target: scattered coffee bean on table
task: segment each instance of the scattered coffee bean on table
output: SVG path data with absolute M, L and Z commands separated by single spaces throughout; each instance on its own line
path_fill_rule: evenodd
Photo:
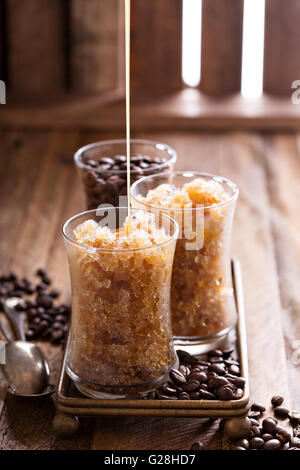
M 39 268 L 36 273 L 38 280 L 35 284 L 26 278 L 20 279 L 15 272 L 0 276 L 0 307 L 3 311 L 3 304 L 6 299 L 10 297 L 20 297 L 20 304 L 17 310 L 26 313 L 27 321 L 27 325 L 26 338 L 31 341 L 36 339 L 49 341 L 53 344 L 65 345 L 65 343 L 69 327 L 69 319 L 71 310 L 69 305 L 63 304 L 58 304 L 57 300 L 60 295 L 59 290 L 52 288 L 52 281 L 47 274 L 45 269 Z
M 200 450 L 204 450 L 204 444 L 200 441 L 196 441 L 198 442 L 194 442 L 191 447 L 190 450 L 195 450 L 199 451 Z
M 288 418 L 289 414 L 289 410 L 287 408 L 281 407 L 276 407 L 274 410 L 274 415 L 278 418 L 283 420 Z
M 281 396 L 275 395 L 277 396 L 273 396 L 271 400 L 271 403 L 274 408 L 280 406 L 281 406 L 284 401 L 284 398 Z
M 277 421 L 273 416 L 262 417 L 265 411 L 265 407 L 256 403 L 253 404 L 248 414 L 251 422 L 251 430 L 250 435 L 246 438 L 235 441 L 231 449 L 232 450 L 265 450 L 269 451 L 282 450 L 300 450 L 300 438 L 296 435 L 299 423 L 300 413 L 296 412 L 291 412 L 286 408 L 280 407 L 284 401 L 283 397 L 279 396 L 274 396 L 271 400 L 275 415 L 280 419 L 284 419 L 289 418 L 291 427 L 293 427 L 293 434 L 286 429 L 278 425 Z M 258 413 L 259 417 L 256 419 L 252 417 L 253 413 Z M 220 424 L 220 430 L 222 430 L 222 424 Z M 258 419 L 262 420 L 261 425 Z

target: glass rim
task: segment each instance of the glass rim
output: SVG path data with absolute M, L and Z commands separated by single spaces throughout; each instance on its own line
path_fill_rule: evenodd
M 80 148 L 75 152 L 74 157 L 74 161 L 77 167 L 87 169 L 92 171 L 94 170 L 80 160 L 81 155 L 85 152 L 92 149 L 104 147 L 110 145 L 118 144 L 122 144 L 126 145 L 126 138 L 121 138 L 119 139 L 113 139 L 94 142 L 86 145 Z M 167 166 L 176 162 L 177 158 L 177 152 L 172 147 L 167 144 L 160 142 L 150 140 L 142 139 L 130 139 L 130 143 L 134 145 L 134 144 L 155 147 L 160 151 L 167 151 L 171 158 L 159 165 L 161 169 Z M 123 174 L 128 172 L 126 170 L 101 170 L 101 173 Z M 136 170 L 130 170 L 132 174 L 140 173 Z M 147 172 L 146 168 L 143 172 Z M 151 170 L 149 167 L 149 171 Z
M 130 192 L 132 199 L 145 207 L 156 209 L 154 210 L 175 211 L 179 212 L 182 211 L 191 211 L 200 210 L 213 209 L 228 205 L 237 200 L 239 194 L 239 190 L 237 185 L 227 178 L 217 175 L 209 173 L 190 170 L 181 171 L 158 173 L 151 175 L 145 176 L 136 181 L 132 184 Z M 173 207 L 166 207 L 154 205 L 150 203 L 143 202 L 136 198 L 133 194 L 133 190 L 140 184 L 147 180 L 164 177 L 177 176 L 193 176 L 209 178 L 214 180 L 220 183 L 224 183 L 230 187 L 233 191 L 233 195 L 227 200 L 216 204 L 205 205 L 203 204 L 198 207 L 183 208 Z
M 153 245 L 147 245 L 143 247 L 133 248 L 102 248 L 94 247 L 73 240 L 67 235 L 66 230 L 67 226 L 73 221 L 85 215 L 97 212 L 100 209 L 94 209 L 86 211 L 76 214 L 67 220 L 63 225 L 62 230 L 63 239 L 74 246 L 87 249 L 110 253 L 115 252 L 135 252 L 143 250 L 148 250 L 152 249 L 159 248 L 173 241 L 174 239 L 177 240 L 179 232 L 179 227 L 177 222 L 171 217 L 169 215 L 154 211 L 149 211 L 144 209 L 138 208 L 131 208 L 131 211 L 141 211 L 161 216 L 165 219 L 169 219 L 174 227 L 174 231 L 173 235 L 168 236 L 168 239 L 160 243 Z M 120 207 L 103 207 L 104 212 L 106 210 L 127 209 L 127 207 L 118 206 Z

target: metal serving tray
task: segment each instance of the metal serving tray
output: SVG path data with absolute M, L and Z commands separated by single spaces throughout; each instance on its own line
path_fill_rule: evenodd
M 63 358 L 58 386 L 56 392 L 57 414 L 54 420 L 54 431 L 62 437 L 70 437 L 79 429 L 78 416 L 100 416 L 104 415 L 119 416 L 142 416 L 171 417 L 215 417 L 230 418 L 246 416 L 249 406 L 249 384 L 247 350 L 242 280 L 241 269 L 239 261 L 235 259 L 232 262 L 232 274 L 237 312 L 237 322 L 236 327 L 229 336 L 228 344 L 235 343 L 237 352 L 239 357 L 241 374 L 246 380 L 244 393 L 241 399 L 229 401 L 213 400 L 161 400 L 125 399 L 98 399 L 86 397 L 79 393 L 66 373 L 66 354 Z

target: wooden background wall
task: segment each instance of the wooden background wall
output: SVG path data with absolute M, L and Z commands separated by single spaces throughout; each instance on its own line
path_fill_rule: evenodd
M 115 89 L 122 89 L 124 52 L 123 29 L 123 0 L 0 0 L 0 68 L 1 78 L 7 83 L 9 102 L 30 103 L 65 94 L 88 95 Z M 132 0 L 132 83 L 134 90 L 141 90 L 149 95 L 176 91 L 183 88 L 181 76 L 182 0 Z M 241 73 L 243 0 L 203 0 L 202 63 L 202 78 L 199 87 L 202 93 L 215 96 L 225 96 L 240 91 Z M 264 90 L 274 96 L 291 95 L 291 81 L 300 78 L 300 64 L 298 48 L 300 41 L 300 0 L 266 0 L 265 60 L 264 65 Z

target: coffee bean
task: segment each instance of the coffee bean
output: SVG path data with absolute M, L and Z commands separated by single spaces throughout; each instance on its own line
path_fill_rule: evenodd
M 194 442 L 190 448 L 190 450 L 203 450 L 204 448 L 204 444 L 200 441 L 196 442 Z
M 196 391 L 197 392 L 193 391 L 195 392 L 190 392 L 190 399 L 193 400 L 199 400 L 201 396 L 201 393 Z
M 300 438 L 296 437 L 292 437 L 290 441 L 290 445 L 299 449 L 300 449 Z
M 207 374 L 203 372 L 192 372 L 189 378 L 192 378 L 196 380 L 200 383 L 207 383 L 208 379 Z
M 181 394 L 180 392 L 179 399 L 180 400 L 190 400 L 190 395 L 186 392 L 182 392 Z
M 273 435 L 268 433 L 263 433 L 265 434 L 261 434 L 263 435 L 261 436 L 264 441 L 265 442 L 266 442 L 274 438 L 274 436 Z
M 260 428 L 256 426 L 252 426 L 250 434 L 251 437 L 260 437 L 262 433 L 261 432 Z
M 238 375 L 236 376 L 240 375 L 240 370 L 238 366 L 236 365 L 231 365 L 228 370 L 230 374 L 234 375 Z
M 246 439 L 242 439 L 238 440 L 235 444 L 236 444 L 236 446 L 244 448 L 246 450 L 248 450 L 250 446 L 249 443 L 250 442 Z
M 26 338 L 29 342 L 30 341 L 35 338 L 35 334 L 34 330 L 30 329 L 29 329 L 26 334 Z
M 227 347 L 222 350 L 223 354 L 223 356 L 225 359 L 229 358 L 232 353 L 233 353 L 234 349 L 234 347 Z
M 163 388 L 162 386 L 162 390 L 164 394 L 171 395 L 175 395 L 177 394 L 177 390 L 174 388 L 168 386 L 164 386 Z
M 180 361 L 181 362 L 194 364 L 199 362 L 198 358 L 195 356 L 193 356 L 187 352 L 182 350 L 177 350 L 177 354 Z
M 282 396 L 276 395 L 272 397 L 271 402 L 272 406 L 275 407 L 281 406 L 284 400 L 284 398 Z
M 281 449 L 281 443 L 278 439 L 274 439 L 269 440 L 264 443 L 263 449 L 266 450 L 273 451 Z
M 225 366 L 223 366 L 219 364 L 211 364 L 208 369 L 210 372 L 214 372 L 219 375 L 224 375 L 226 371 L 224 367 Z
M 201 383 L 199 387 L 200 390 L 208 391 L 208 385 L 205 383 Z
M 235 400 L 239 400 L 243 397 L 244 393 L 244 391 L 243 390 L 238 388 L 235 393 Z
M 228 381 L 225 377 L 215 377 L 211 379 L 210 379 L 208 383 L 208 388 L 211 389 L 217 388 L 217 389 L 225 385 L 228 385 L 229 382 Z
M 232 365 L 239 366 L 239 362 L 231 358 L 224 360 L 225 363 L 228 367 Z
M 223 355 L 223 352 L 221 350 L 215 349 L 214 350 L 208 351 L 207 356 L 210 359 L 216 357 L 221 357 L 222 359 Z
M 179 385 L 186 384 L 186 379 L 182 373 L 175 369 L 172 369 L 169 374 L 171 379 L 174 383 Z
M 230 379 L 231 378 L 227 379 L 232 383 L 238 388 L 244 388 L 246 381 L 243 377 L 237 377 L 233 379 L 232 378 Z
M 265 407 L 262 405 L 255 403 L 253 403 L 251 407 L 252 412 L 253 411 L 257 411 L 261 413 L 263 413 L 265 411 Z
M 51 308 L 53 304 L 53 300 L 50 296 L 46 295 L 42 295 L 37 298 L 38 304 L 42 307 L 47 308 Z
M 206 400 L 214 400 L 216 399 L 215 395 L 210 392 L 204 390 L 200 390 L 200 395 L 201 399 Z
M 45 269 L 41 268 L 40 268 L 36 271 L 36 275 L 40 277 L 45 277 L 47 274 Z
M 300 412 L 294 411 L 290 411 L 289 414 L 288 419 L 289 417 L 290 422 L 293 427 L 297 427 L 300 423 Z
M 271 434 L 275 434 L 277 430 L 277 423 L 275 419 L 268 417 L 270 418 L 265 418 L 262 423 L 262 426 L 265 433 Z
M 60 295 L 60 291 L 57 289 L 53 289 L 49 292 L 49 296 L 53 298 L 58 298 Z
M 239 446 L 235 446 L 230 450 L 244 451 L 247 450 L 243 447 Z
M 252 418 L 250 418 L 250 421 L 253 426 L 255 426 L 259 427 L 259 423 L 256 419 Z
M 52 332 L 51 337 L 51 341 L 54 343 L 58 343 L 63 337 L 63 332 L 60 330 L 56 330 Z
M 218 389 L 217 394 L 217 398 L 221 400 L 233 400 L 235 395 L 232 389 L 227 385 L 225 385 Z
M 49 339 L 51 337 L 52 333 L 52 329 L 50 328 L 49 328 L 42 333 L 42 337 L 45 339 Z
M 260 417 L 261 413 L 257 411 L 251 411 L 248 413 L 248 417 L 250 418 L 254 418 L 255 419 Z
M 190 374 L 190 370 L 187 366 L 183 365 L 180 365 L 179 367 L 179 371 L 185 376 L 186 376 Z
M 288 418 L 289 414 L 289 410 L 287 408 L 281 407 L 276 407 L 274 410 L 274 415 L 278 418 L 283 420 Z
M 198 381 L 194 380 L 190 380 L 185 384 L 183 384 L 183 389 L 187 392 L 191 392 L 195 391 L 199 389 L 199 385 L 200 385 Z
M 42 332 L 46 330 L 46 328 L 47 330 L 49 326 L 49 322 L 45 320 L 42 320 L 39 325 L 39 331 Z
M 264 445 L 264 440 L 262 438 L 258 437 L 255 437 L 251 439 L 249 443 L 250 443 L 250 447 L 253 449 L 261 449 Z
M 286 443 L 290 442 L 291 438 L 292 437 L 290 433 L 284 429 L 279 427 L 277 427 L 276 437 L 282 444 L 286 444 Z
M 177 400 L 177 397 L 175 396 L 166 395 L 158 391 L 157 394 L 157 398 L 160 400 Z

